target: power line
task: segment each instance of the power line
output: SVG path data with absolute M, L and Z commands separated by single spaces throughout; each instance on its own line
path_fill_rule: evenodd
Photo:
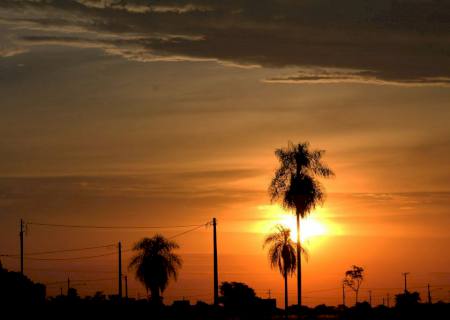
M 202 227 L 207 226 L 211 223 L 209 222 L 198 225 L 183 225 L 159 227 L 153 226 L 110 226 L 78 225 L 47 224 L 41 223 L 34 223 L 30 222 L 26 224 L 28 225 L 50 226 L 52 227 L 79 228 L 99 228 L 104 229 L 108 228 L 121 229 L 138 228 L 142 229 L 147 228 L 179 228 L 194 227 L 194 228 L 184 231 L 173 236 L 168 239 L 173 239 L 183 235 L 194 231 Z M 108 256 L 116 254 L 116 252 L 112 252 L 110 253 L 87 256 L 76 257 L 58 258 L 36 258 L 24 257 L 28 260 L 45 261 L 58 261 L 75 260 L 88 259 L 100 257 Z M 90 250 L 102 248 L 106 248 L 116 246 L 113 244 L 100 246 L 57 250 L 50 251 L 34 252 L 26 254 L 25 256 L 59 253 L 64 252 L 73 252 L 77 251 Z M 0 257 L 14 258 L 18 258 L 20 255 L 10 254 L 0 254 Z M 133 250 L 129 249 L 127 250 L 123 250 L 123 252 L 128 252 Z
M 200 225 L 198 225 L 194 228 L 188 230 L 177 234 L 173 236 L 168 238 L 169 239 L 173 239 L 183 235 L 194 231 L 202 227 L 207 226 L 211 223 L 209 221 L 208 223 Z
M 308 291 L 304 291 L 304 293 L 309 293 L 322 292 L 331 291 L 340 290 L 343 288 L 339 287 L 335 287 L 337 288 L 323 289 L 321 289 Z
M 70 279 L 70 283 L 73 284 L 88 282 L 97 282 L 106 281 L 117 280 L 114 278 L 102 278 L 98 279 L 90 279 L 78 280 L 74 280 Z M 68 281 L 54 281 L 56 282 L 45 283 L 43 284 L 47 286 L 60 284 L 64 284 Z
M 378 288 L 372 288 L 368 287 L 370 288 L 361 288 L 360 290 L 364 291 L 367 290 L 401 290 L 405 288 L 398 287 L 382 288 L 376 287 Z M 426 286 L 411 286 L 410 289 L 415 289 L 426 288 Z
M 117 252 L 113 252 L 109 253 L 96 255 L 86 256 L 75 257 L 61 258 L 34 258 L 26 257 L 24 258 L 28 260 L 45 261 L 59 261 L 74 260 L 78 260 L 95 258 L 100 257 L 109 256 L 117 254 Z M 0 255 L 1 256 L 7 257 L 10 258 L 19 258 L 18 256 L 4 255 Z
M 196 294 L 178 295 L 166 295 L 163 297 L 168 298 L 174 299 L 181 298 L 189 298 L 204 297 L 208 297 L 212 294 L 208 293 L 203 293 L 205 294 Z
M 109 281 L 116 280 L 116 278 L 102 278 L 98 279 L 93 279 L 77 280 L 71 280 L 71 282 L 92 282 L 105 281 Z
M 74 257 L 60 258 L 36 258 L 24 257 L 28 260 L 45 261 L 59 261 L 78 260 L 109 256 L 117 254 L 116 252 L 109 253 L 87 256 Z M 25 256 L 34 255 L 51 253 L 64 252 L 77 251 L 93 249 L 109 247 L 116 246 L 114 245 L 108 245 L 104 246 L 91 247 L 72 249 L 60 250 L 41 252 L 39 252 L 28 254 Z M 193 228 L 174 235 L 174 236 L 167 238 L 169 239 L 173 239 L 194 231 L 202 227 L 209 225 L 210 221 L 208 223 L 197 225 Z M 18 255 L 1 254 L 0 256 L 11 258 L 18 258 Z M 129 249 L 128 250 L 124 250 L 121 252 L 129 252 L 134 249 Z
M 24 256 L 40 255 L 45 254 L 49 254 L 65 252 L 73 252 L 80 251 L 97 249 L 104 248 L 108 248 L 116 246 L 116 244 L 111 244 L 107 245 L 98 246 L 79 248 L 67 249 L 63 249 L 50 251 L 46 251 L 34 252 L 24 254 Z M 15 257 L 20 255 L 13 254 L 9 254 L 6 256 Z
M 61 224 L 41 223 L 31 222 L 27 222 L 27 225 L 42 226 L 61 228 L 67 228 L 90 229 L 168 229 L 183 228 L 196 227 L 200 225 L 174 225 L 170 226 L 171 225 L 163 226 L 119 226 L 97 225 L 81 225 Z M 205 226 L 203 224 L 200 226 Z
M 48 272 L 53 273 L 51 272 L 68 273 L 83 273 L 102 274 L 107 273 L 116 274 L 116 271 L 106 271 L 98 270 L 100 271 L 90 270 L 70 269 L 71 270 L 60 269 L 56 269 L 38 268 L 26 268 L 31 271 Z

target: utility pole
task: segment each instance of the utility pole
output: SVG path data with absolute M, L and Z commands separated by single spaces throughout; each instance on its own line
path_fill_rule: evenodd
M 373 291 L 369 290 L 369 305 L 372 306 L 372 292 Z
M 271 291 L 269 288 L 268 293 L 268 298 L 271 299 Z
M 122 256 L 121 258 L 122 252 L 121 243 L 119 240 L 118 245 L 118 297 L 120 302 L 122 298 Z
M 385 303 L 385 298 L 383 296 L 382 300 L 382 304 L 384 307 Z
M 70 279 L 68 276 L 67 283 L 67 296 L 69 296 L 70 284 Z
M 404 292 L 406 295 L 407 291 L 407 276 L 409 273 L 410 272 L 405 272 L 401 274 L 404 276 Z
M 128 286 L 127 275 L 124 276 L 125 284 L 125 296 L 127 300 L 128 298 Z
M 23 260 L 24 252 L 24 241 L 23 237 L 24 233 L 24 223 L 22 219 L 20 221 L 20 234 L 19 232 L 20 240 L 20 272 L 22 276 L 24 273 L 24 258 Z
M 430 284 L 427 285 L 428 295 L 428 304 L 431 304 L 432 302 L 430 287 Z
M 345 284 L 343 281 L 342 286 L 342 298 L 344 308 L 346 306 L 345 297 Z
M 388 292 L 387 294 L 387 306 L 389 309 L 390 305 L 390 296 Z
M 217 223 L 216 218 L 213 218 L 212 222 L 213 226 L 213 236 L 214 258 L 213 256 L 214 264 L 214 271 L 213 269 L 214 275 L 214 305 L 217 306 L 219 302 L 219 297 L 218 290 L 219 292 L 218 281 L 218 269 L 217 248 L 217 238 L 216 227 Z

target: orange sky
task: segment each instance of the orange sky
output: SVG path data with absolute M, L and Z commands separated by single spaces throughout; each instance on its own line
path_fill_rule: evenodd
M 150 8 L 126 0 L 121 8 L 79 0 L 69 4 L 17 1 L 0 3 L 0 200 L 0 253 L 18 253 L 18 221 L 108 225 L 159 225 L 202 224 L 217 216 L 219 223 L 219 281 L 244 281 L 256 289 L 258 295 L 266 297 L 269 291 L 281 302 L 282 277 L 270 268 L 261 241 L 276 223 L 290 223 L 289 214 L 270 204 L 266 189 L 277 164 L 273 151 L 289 142 L 311 141 L 312 147 L 327 150 L 325 160 L 337 175 L 324 183 L 328 193 L 324 206 L 311 213 L 310 237 L 304 240 L 311 257 L 304 267 L 304 294 L 307 305 L 341 303 L 340 284 L 345 271 L 354 263 L 366 268 L 362 299 L 371 288 L 375 304 L 381 303 L 383 294 L 400 292 L 403 285 L 402 272 L 410 271 L 410 285 L 420 291 L 430 282 L 434 297 L 448 301 L 449 271 L 450 139 L 450 82 L 447 35 L 441 21 L 436 21 L 435 33 L 419 18 L 405 21 L 389 1 L 369 1 L 373 11 L 361 8 L 358 1 L 346 0 L 339 11 L 327 1 L 278 3 L 276 13 L 269 4 L 248 10 L 237 0 L 225 4 L 191 1 L 192 6 Z M 177 238 L 184 263 L 178 282 L 169 286 L 165 299 L 212 300 L 211 230 L 202 229 Z M 25 252 L 95 246 L 122 241 L 125 249 L 154 231 L 60 230 L 31 225 L 25 239 Z M 115 256 L 76 262 L 26 261 L 25 272 L 34 280 L 48 283 L 80 279 L 90 280 L 115 278 Z M 84 295 L 100 290 L 114 294 L 117 280 L 73 284 Z M 425 2 L 402 1 L 402 7 L 410 16 L 433 9 Z M 130 296 L 144 295 L 144 290 L 130 273 Z M 17 271 L 18 260 L 3 258 L 3 265 Z M 295 302 L 295 278 L 290 279 L 290 302 Z M 379 26 L 376 22 L 396 18 L 397 24 Z M 58 293 L 60 284 L 48 286 L 48 294 Z M 182 230 L 162 230 L 168 237 Z M 107 254 L 111 249 L 94 251 Z M 302 11 L 309 14 L 298 19 Z M 130 255 L 124 254 L 125 265 Z

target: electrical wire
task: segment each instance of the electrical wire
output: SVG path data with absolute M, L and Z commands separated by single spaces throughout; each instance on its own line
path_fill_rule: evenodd
M 111 270 L 106 271 L 98 270 L 100 271 L 90 270 L 70 269 L 69 270 L 59 269 L 36 268 L 27 268 L 27 270 L 32 271 L 45 272 L 54 273 L 52 272 L 65 273 L 82 273 L 101 274 L 115 274 L 118 272 L 114 271 L 109 271 Z
M 208 223 L 196 226 L 196 227 L 191 229 L 177 234 L 173 236 L 168 238 L 169 240 L 170 238 L 170 240 L 186 234 L 194 231 L 202 227 L 205 227 L 209 225 L 210 224 L 208 221 Z
M 116 280 L 116 278 L 102 278 L 98 279 L 86 279 L 82 280 L 70 279 L 70 284 L 76 285 L 77 284 L 87 282 L 94 282 L 109 281 Z M 63 281 L 57 281 L 48 283 L 44 283 L 44 285 L 48 286 L 67 283 L 67 280 Z
M 86 256 L 75 257 L 59 258 L 35 258 L 25 257 L 23 258 L 29 260 L 42 261 L 58 261 L 77 260 L 88 259 L 100 257 L 115 255 L 118 253 L 116 252 L 113 252 L 109 253 L 96 255 Z M 15 256 L 7 255 L 0 255 L 5 257 L 19 259 L 20 257 L 13 255 Z
M 59 224 L 43 223 L 31 222 L 27 222 L 26 225 L 43 226 L 61 228 L 67 228 L 90 229 L 168 229 L 183 228 L 196 227 L 200 225 L 176 225 L 170 226 L 171 225 L 165 226 L 118 226 L 96 225 L 81 225 Z
M 49 251 L 35 252 L 24 254 L 24 258 L 28 260 L 45 261 L 60 261 L 75 260 L 88 259 L 108 256 L 116 254 L 116 252 L 109 253 L 96 255 L 75 257 L 59 258 L 30 258 L 29 256 L 35 255 L 50 254 L 64 252 L 71 252 L 112 247 L 116 245 L 114 244 L 99 246 L 70 249 L 66 249 Z M 26 224 L 49 226 L 65 227 L 86 228 L 135 228 L 133 227 L 124 227 L 118 226 L 114 227 L 110 226 L 92 226 L 70 225 L 45 224 L 39 223 L 30 223 L 32 222 Z M 182 228 L 194 226 L 194 228 L 184 231 L 168 238 L 169 239 L 173 239 L 194 231 L 202 227 L 205 227 L 211 224 L 211 221 L 203 224 L 197 225 L 172 226 L 169 228 Z M 20 255 L 14 254 L 0 254 L 0 257 L 15 258 L 20 258 Z M 132 251 L 133 249 L 122 250 L 123 254 L 124 253 Z M 162 227 L 136 227 L 139 228 L 164 228 Z
M 328 289 L 321 289 L 308 291 L 304 291 L 304 293 L 311 293 L 320 292 L 333 291 L 343 289 L 341 288 L 332 288 Z
M 80 248 L 66 249 L 57 250 L 49 251 L 44 251 L 38 252 L 24 253 L 24 256 L 40 255 L 45 254 L 49 254 L 65 252 L 74 252 L 78 251 L 91 250 L 103 248 L 108 248 L 113 247 L 118 245 L 115 244 L 111 244 L 107 245 L 97 246 Z M 17 257 L 21 255 L 16 254 L 11 254 L 7 256 L 13 257 L 15 256 Z

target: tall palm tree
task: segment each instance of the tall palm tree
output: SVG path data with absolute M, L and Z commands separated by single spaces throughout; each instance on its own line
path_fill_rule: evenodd
M 276 149 L 275 154 L 280 162 L 280 166 L 276 171 L 269 188 L 269 192 L 272 202 L 280 201 L 284 209 L 295 210 L 297 227 L 297 276 L 298 306 L 301 307 L 301 259 L 300 226 L 300 218 L 304 218 L 309 213 L 318 205 L 323 203 L 325 195 L 324 190 L 318 179 L 320 177 L 326 178 L 334 175 L 333 171 L 321 160 L 325 150 L 310 150 L 310 146 L 308 142 L 296 144 L 289 142 L 287 148 Z
M 288 276 L 293 275 L 296 269 L 296 247 L 290 236 L 291 234 L 291 230 L 281 225 L 276 225 L 276 231 L 268 235 L 267 236 L 264 241 L 263 247 L 269 246 L 268 256 L 270 264 L 273 269 L 278 268 L 284 279 L 285 299 L 285 317 L 288 318 Z
M 162 294 L 167 287 L 170 279 L 177 280 L 178 271 L 182 265 L 182 259 L 172 251 L 179 248 L 178 244 L 165 238 L 161 235 L 156 235 L 151 238 L 144 238 L 135 244 L 133 250 L 137 252 L 129 264 L 129 268 L 135 269 L 136 273 L 136 277 L 146 288 L 150 293 L 150 299 L 159 305 L 162 301 Z

